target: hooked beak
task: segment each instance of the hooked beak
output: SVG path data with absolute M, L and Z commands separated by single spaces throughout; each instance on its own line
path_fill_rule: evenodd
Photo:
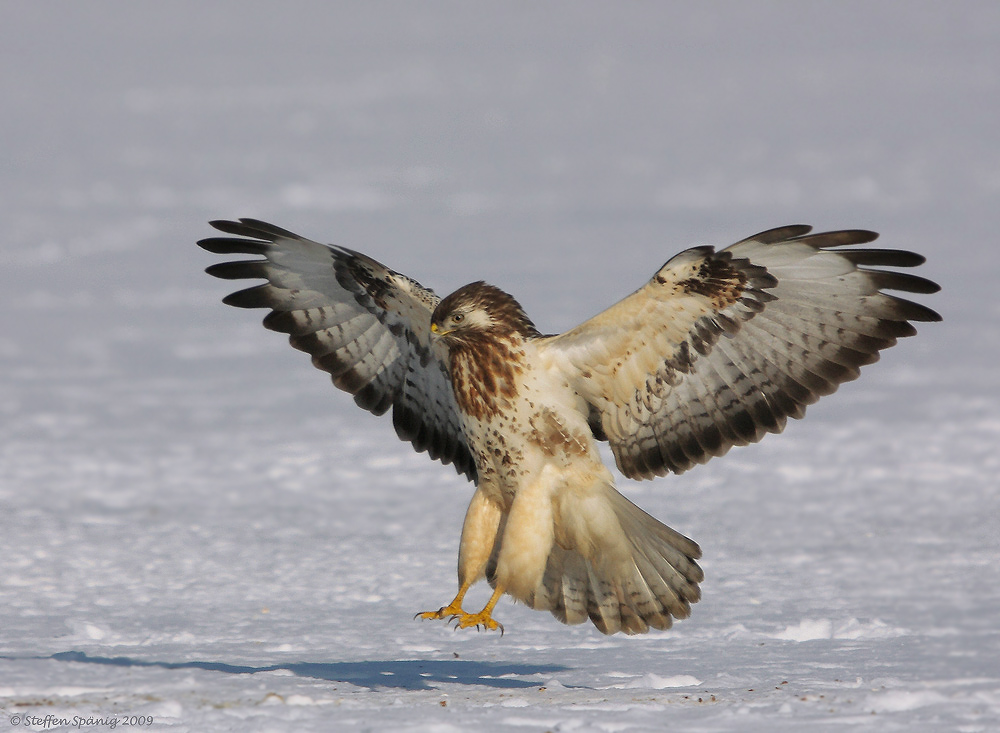
M 439 336 L 443 336 L 451 332 L 449 331 L 442 330 L 436 322 L 432 322 L 430 329 L 433 334 Z

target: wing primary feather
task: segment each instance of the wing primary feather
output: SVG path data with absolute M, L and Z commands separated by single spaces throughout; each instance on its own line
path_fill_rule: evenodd
M 855 265 L 862 266 L 916 267 L 926 262 L 926 258 L 920 254 L 909 251 L 886 249 L 865 249 L 861 250 L 835 250 L 836 254 L 844 258 Z
M 869 243 L 877 239 L 880 235 L 873 231 L 858 229 L 842 230 L 824 232 L 796 237 L 795 241 L 804 243 L 817 249 L 828 249 L 833 247 L 850 246 Z
M 802 237 L 812 231 L 812 227 L 808 225 L 789 225 L 763 231 L 746 238 L 739 243 L 754 241 L 766 244 L 776 243 L 798 237 Z
M 197 244 L 202 248 L 214 254 L 241 254 L 264 255 L 272 245 L 266 242 L 249 239 L 237 239 L 229 237 L 212 237 L 199 240 Z
M 879 290 L 886 289 L 921 294 L 932 294 L 940 291 L 940 285 L 926 278 L 912 274 L 878 270 L 865 270 L 871 281 Z
M 222 302 L 227 305 L 242 308 L 253 308 L 270 307 L 273 301 L 271 294 L 271 285 L 264 284 L 237 291 L 223 298 Z
M 275 242 L 280 239 L 303 240 L 301 236 L 287 230 L 259 220 L 250 218 L 241 218 L 237 221 L 225 220 L 215 220 L 209 222 L 211 226 L 226 233 L 246 237 L 257 237 L 271 242 Z
M 230 280 L 241 279 L 268 279 L 269 264 L 265 260 L 255 261 L 229 262 L 215 264 L 206 268 L 205 272 L 217 278 Z

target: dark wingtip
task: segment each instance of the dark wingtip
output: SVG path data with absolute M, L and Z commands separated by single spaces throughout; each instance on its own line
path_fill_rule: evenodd
M 935 282 L 923 277 L 906 273 L 875 270 L 870 272 L 870 277 L 879 289 L 895 290 L 919 294 L 933 294 L 940 291 L 941 286 Z
M 209 220 L 209 225 L 218 230 L 230 234 L 240 234 L 241 224 L 239 221 L 220 219 L 215 220 Z
M 261 236 L 272 241 L 281 238 L 285 238 L 297 240 L 303 239 L 299 235 L 285 229 L 261 220 L 252 218 L 240 218 L 240 223 L 247 229 L 254 232 L 254 236 Z
M 268 279 L 268 263 L 263 260 L 258 261 L 245 261 L 217 263 L 206 268 L 205 272 L 217 278 L 230 280 L 259 278 Z
M 270 296 L 270 286 L 265 284 L 237 291 L 230 294 L 223 298 L 223 303 L 234 307 L 245 308 L 254 308 L 271 307 L 272 303 Z
M 812 230 L 812 226 L 800 224 L 798 225 L 791 225 L 765 230 L 745 239 L 744 241 L 758 241 L 767 244 L 778 242 L 807 235 Z
M 803 237 L 810 245 L 818 248 L 827 249 L 837 247 L 848 247 L 872 242 L 879 237 L 878 233 L 870 230 L 862 229 L 847 229 L 822 232 Z
M 254 218 L 241 218 L 237 221 L 220 219 L 209 221 L 210 226 L 225 233 L 243 237 L 262 239 L 271 242 L 284 238 L 291 239 L 302 239 L 299 235 L 277 226 Z
M 919 305 L 920 312 L 907 316 L 912 320 L 923 322 L 939 322 L 943 321 L 943 317 L 936 311 L 925 306 Z

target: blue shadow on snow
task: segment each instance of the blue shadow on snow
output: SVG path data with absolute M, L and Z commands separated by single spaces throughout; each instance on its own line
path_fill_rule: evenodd
M 126 667 L 157 667 L 165 669 L 199 669 L 230 674 L 252 674 L 281 670 L 287 670 L 299 676 L 347 683 L 368 688 L 387 687 L 415 690 L 431 690 L 442 684 L 478 685 L 504 689 L 538 687 L 540 683 L 510 677 L 554 673 L 568 670 L 565 666 L 483 662 L 454 659 L 450 660 L 379 660 L 375 661 L 318 663 L 302 662 L 257 667 L 205 661 L 173 662 L 147 661 L 123 657 L 99 657 L 76 651 L 69 651 L 54 654 L 45 658 L 58 661 Z

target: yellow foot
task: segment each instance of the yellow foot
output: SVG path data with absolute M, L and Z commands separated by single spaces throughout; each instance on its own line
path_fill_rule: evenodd
M 487 630 L 499 630 L 502 636 L 504 632 L 504 627 L 492 617 L 490 611 L 485 609 L 475 614 L 465 613 L 455 614 L 456 624 L 456 629 L 461 628 L 481 627 Z
M 457 617 L 467 615 L 462 608 L 460 602 L 453 601 L 452 603 L 435 611 L 424 612 L 416 614 L 414 618 L 427 619 L 439 619 Z

